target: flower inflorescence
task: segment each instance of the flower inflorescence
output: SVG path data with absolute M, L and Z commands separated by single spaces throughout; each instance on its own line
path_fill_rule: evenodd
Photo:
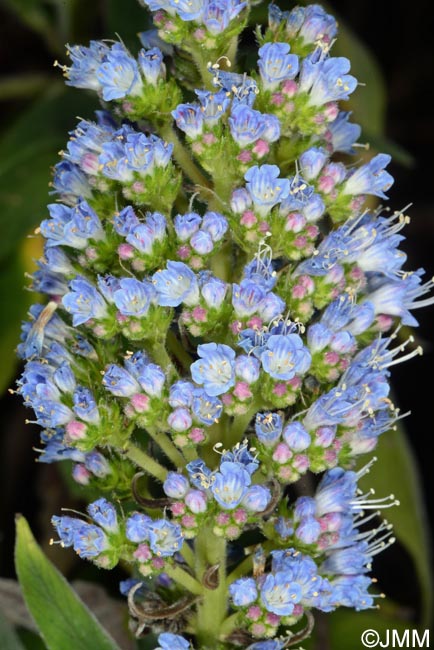
M 139 633 L 154 620 L 161 650 L 244 646 L 252 650 L 282 650 L 292 637 L 292 627 L 305 617 L 310 631 L 311 609 L 329 612 L 339 607 L 372 608 L 378 595 L 368 575 L 374 556 L 394 541 L 390 525 L 379 519 L 379 510 L 397 503 L 394 497 L 375 499 L 357 487 L 370 465 L 355 473 L 355 459 L 375 448 L 379 437 L 403 417 L 390 399 L 389 368 L 422 352 L 400 334 L 400 325 L 418 325 L 411 311 L 432 303 L 432 282 L 422 282 L 423 270 L 403 271 L 407 256 L 399 248 L 407 215 L 364 207 L 369 195 L 385 200 L 393 179 L 386 170 L 391 157 L 381 153 L 356 166 L 350 158 L 362 130 L 339 106 L 358 86 L 347 59 L 330 55 L 337 32 L 336 21 L 317 4 L 286 11 L 270 4 L 268 29 L 257 32 L 259 44 L 257 70 L 235 71 L 237 37 L 248 22 L 249 2 L 144 0 L 157 29 L 140 35 L 143 47 L 135 57 L 122 43 L 91 42 L 89 46 L 67 46 L 71 66 L 62 66 L 68 85 L 95 91 L 105 106 L 92 120 L 80 120 L 54 170 L 52 186 L 56 200 L 38 229 L 45 240 L 44 254 L 33 277 L 33 289 L 49 296 L 48 304 L 32 306 L 18 350 L 26 365 L 17 389 L 42 428 L 40 462 L 72 461 L 74 480 L 108 495 L 91 503 L 83 517 L 55 516 L 52 520 L 61 544 L 106 569 L 122 561 L 135 577 L 121 584 Z M 289 500 L 284 489 L 307 473 L 323 474 L 315 492 Z

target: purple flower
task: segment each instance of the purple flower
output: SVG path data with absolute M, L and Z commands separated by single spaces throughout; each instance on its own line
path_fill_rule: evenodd
M 207 394 L 211 396 L 217 396 L 226 392 L 235 384 L 235 353 L 233 349 L 226 345 L 213 343 L 203 344 L 198 346 L 197 351 L 200 359 L 193 363 L 190 368 L 192 377 L 197 384 L 202 385 Z
M 311 437 L 304 427 L 300 422 L 295 421 L 285 426 L 283 433 L 283 438 L 290 449 L 298 453 L 307 449 L 311 443 Z

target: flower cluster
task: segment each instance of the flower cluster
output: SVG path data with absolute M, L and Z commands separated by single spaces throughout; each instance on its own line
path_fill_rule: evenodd
M 245 647 L 251 650 L 282 650 L 294 634 L 292 627 L 305 617 L 309 634 L 313 608 L 327 613 L 339 607 L 371 608 L 378 594 L 368 575 L 373 557 L 394 541 L 388 522 L 378 520 L 380 509 L 397 503 L 393 496 L 377 499 L 356 484 L 369 470 L 352 471 L 357 458 L 375 448 L 378 438 L 403 417 L 390 399 L 390 367 L 422 352 L 411 336 L 403 339 L 400 324 L 418 326 L 412 310 L 434 303 L 423 270 L 406 271 L 401 231 L 409 219 L 404 213 L 365 207 L 368 195 L 385 201 L 393 180 L 386 168 L 391 157 L 381 153 L 357 166 L 352 159 L 361 130 L 339 106 L 358 86 L 347 59 L 330 54 L 337 32 L 336 21 L 317 4 L 285 11 L 271 4 L 267 29 L 257 31 L 258 55 L 254 70 L 236 70 L 236 41 L 248 20 L 250 2 L 238 0 L 142 0 L 152 13 L 156 29 L 139 35 L 143 46 L 135 57 L 121 42 L 67 46 L 72 65 L 63 67 L 68 85 L 97 92 L 105 107 L 92 119 L 80 120 L 54 169 L 52 192 L 56 196 L 38 230 L 44 238 L 44 254 L 33 277 L 32 288 L 48 297 L 47 303 L 32 306 L 17 350 L 25 365 L 17 390 L 42 428 L 40 462 L 70 461 L 75 482 L 111 496 L 91 502 L 82 518 L 66 515 L 52 518 L 61 545 L 106 569 L 120 562 L 132 575 L 121 585 L 139 634 L 154 623 L 160 650 Z M 294 500 L 286 488 L 308 472 L 322 474 L 314 495 L 304 495 L 301 481 Z

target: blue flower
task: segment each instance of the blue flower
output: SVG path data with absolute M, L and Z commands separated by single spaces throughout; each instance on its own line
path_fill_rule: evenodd
M 348 100 L 350 95 L 355 89 L 357 85 L 356 78 L 348 74 L 351 66 L 349 60 L 344 57 L 333 57 L 326 59 L 317 59 L 312 56 L 308 56 L 303 61 L 300 77 L 300 91 L 304 91 L 309 93 L 309 104 L 316 106 L 321 106 L 331 101 Z
M 414 316 L 410 313 L 410 310 L 427 306 L 434 303 L 434 298 L 430 297 L 420 300 L 416 300 L 431 291 L 433 284 L 431 280 L 421 285 L 422 276 L 424 272 L 423 268 L 418 271 L 406 274 L 398 280 L 394 280 L 374 278 L 370 284 L 370 292 L 367 297 L 374 307 L 375 314 L 385 314 L 401 318 L 402 325 L 418 326 L 418 322 Z
M 87 470 L 91 472 L 95 476 L 99 478 L 103 478 L 107 476 L 111 473 L 110 465 L 106 459 L 101 453 L 96 451 L 93 451 L 86 454 L 84 460 L 84 464 Z
M 194 89 L 201 105 L 200 109 L 205 123 L 212 127 L 221 117 L 226 111 L 229 106 L 231 100 L 227 93 L 223 90 L 218 92 L 212 92 L 205 90 Z
M 228 229 L 228 223 L 226 218 L 221 214 L 216 212 L 212 212 L 208 211 L 210 212 L 206 212 L 203 218 L 201 229 L 209 233 L 211 237 L 213 242 L 217 242 L 221 241 Z
M 258 64 L 263 86 L 267 90 L 275 90 L 283 80 L 294 79 L 299 70 L 299 65 L 298 56 L 294 54 L 289 54 L 290 50 L 290 45 L 286 43 L 267 43 L 258 50 L 259 57 Z
M 179 380 L 173 384 L 170 388 L 168 402 L 173 407 L 189 407 L 191 406 L 195 389 L 194 385 L 190 382 L 186 380 Z
M 63 160 L 55 165 L 52 183 L 53 193 L 60 195 L 63 201 L 71 204 L 75 204 L 79 198 L 83 198 L 87 199 L 92 197 L 92 191 L 85 173 L 81 170 L 79 166 L 72 163 L 67 160 Z
M 107 304 L 92 284 L 82 276 L 78 276 L 68 284 L 71 291 L 63 296 L 62 303 L 66 310 L 72 315 L 74 328 L 94 318 L 99 319 L 104 318 L 107 314 Z
M 213 482 L 211 486 L 211 491 L 218 504 L 225 510 L 232 510 L 240 504 L 251 483 L 250 473 L 240 464 L 236 462 L 222 462 L 218 472 L 213 473 Z
M 149 526 L 149 541 L 151 550 L 159 557 L 170 557 L 180 550 L 183 544 L 183 533 L 180 525 L 163 519 L 164 520 L 152 520 Z
M 368 194 L 377 196 L 384 199 L 388 198 L 385 193 L 390 188 L 394 181 L 392 176 L 384 169 L 390 162 L 391 156 L 387 154 L 378 154 L 371 159 L 367 164 L 363 165 L 353 172 L 345 182 L 343 186 L 343 193 L 355 196 L 362 194 Z
M 63 361 L 55 371 L 53 375 L 53 378 L 57 386 L 62 392 L 67 393 L 72 393 L 76 386 L 76 379 L 73 371 L 69 362 Z
M 244 381 L 249 384 L 255 383 L 259 379 L 260 373 L 260 365 L 258 360 L 252 356 L 245 355 L 241 355 L 236 358 L 235 363 L 235 372 L 236 376 Z
M 210 426 L 219 421 L 223 408 L 223 404 L 218 398 L 208 395 L 206 391 L 201 389 L 195 389 L 192 405 L 192 410 L 196 419 L 203 424 Z
M 163 489 L 166 495 L 169 497 L 177 499 L 182 499 L 187 493 L 190 488 L 189 482 L 187 478 L 177 472 L 169 472 L 163 484 Z
M 135 278 L 122 278 L 119 282 L 119 288 L 114 292 L 113 299 L 116 306 L 123 315 L 138 317 L 146 315 L 152 302 L 155 292 L 152 283 L 145 281 L 141 282 Z
M 111 139 L 116 127 L 116 123 L 110 119 L 106 121 L 98 114 L 102 112 L 97 112 L 97 117 L 98 123 L 86 120 L 81 120 L 73 131 L 69 132 L 71 136 L 67 144 L 67 149 L 63 156 L 69 161 L 77 165 L 87 174 L 92 175 L 97 175 L 99 171 L 98 155 L 101 153 L 103 144 Z
M 349 120 L 351 112 L 340 111 L 338 117 L 333 122 L 328 125 L 329 136 L 333 151 L 354 154 L 355 152 L 354 145 L 360 137 L 361 131 L 361 125 L 350 123 Z
M 161 646 L 155 650 L 187 650 L 191 647 L 189 641 L 179 635 L 170 633 L 169 632 L 165 632 L 160 634 L 158 638 L 158 642 Z
M 139 513 L 132 513 L 126 521 L 126 535 L 127 539 L 135 543 L 139 543 L 149 539 L 149 531 L 152 520 L 149 516 Z
M 206 3 L 203 18 L 203 22 L 209 32 L 215 36 L 225 30 L 229 24 L 229 15 L 227 9 L 227 2 L 224 0 L 211 0 Z
M 92 393 L 88 388 L 78 385 L 73 394 L 73 409 L 79 418 L 87 422 L 94 424 L 98 424 L 100 420 L 97 404 Z
M 152 363 L 148 363 L 137 375 L 137 379 L 143 389 L 148 395 L 160 397 L 165 381 L 166 377 L 161 367 Z
M 269 489 L 263 486 L 259 485 L 254 485 L 249 488 L 243 497 L 241 502 L 244 507 L 250 512 L 254 513 L 258 513 L 264 511 L 267 507 L 271 500 L 271 493 Z
M 152 279 L 157 295 L 157 301 L 159 305 L 175 307 L 183 303 L 189 305 L 193 305 L 197 304 L 199 296 L 199 290 L 197 280 L 193 271 L 185 264 L 181 262 L 168 261 L 166 269 L 158 271 L 153 275 Z
M 114 227 L 118 234 L 125 237 L 131 233 L 136 227 L 140 225 L 140 221 L 136 215 L 132 206 L 127 206 L 118 213 L 116 213 L 113 219 Z
M 256 95 L 259 91 L 256 83 L 252 78 L 242 74 L 227 72 L 211 66 L 208 69 L 213 76 L 212 82 L 215 87 L 220 87 L 227 93 L 233 94 L 232 106 L 240 103 L 252 106 L 256 98 Z
M 252 199 L 255 209 L 261 217 L 267 215 L 272 208 L 288 196 L 290 191 L 290 183 L 288 179 L 279 178 L 280 170 L 276 165 L 263 165 L 251 167 L 246 173 L 244 177 L 247 182 L 247 189 Z
M 190 242 L 192 249 L 200 255 L 205 255 L 210 254 L 214 247 L 213 241 L 211 235 L 207 232 L 203 230 L 200 230 L 191 237 Z
M 169 4 L 171 8 L 175 10 L 178 16 L 184 21 L 190 22 L 191 21 L 199 21 L 202 17 L 204 9 L 204 4 L 203 0 L 169 0 Z
M 203 121 L 204 121 L 202 112 L 200 108 L 197 104 L 181 104 L 171 113 L 178 127 L 181 130 L 190 138 L 194 140 L 202 134 L 203 130 Z
M 319 174 L 328 160 L 329 157 L 323 148 L 311 147 L 302 153 L 299 158 L 300 167 L 302 175 L 308 181 L 315 179 Z
M 200 228 L 202 223 L 202 219 L 199 214 L 192 212 L 182 214 L 177 214 L 174 219 L 174 228 L 178 239 L 182 242 L 188 241 L 192 235 L 196 233 Z
M 98 557 L 103 552 L 109 548 L 109 543 L 106 535 L 103 530 L 99 527 L 82 521 L 81 524 L 74 532 L 73 547 L 77 554 L 83 559 L 92 559 Z
M 373 582 L 370 577 L 362 575 L 347 575 L 338 577 L 331 582 L 333 589 L 330 599 L 334 604 L 347 607 L 351 607 L 358 611 L 372 608 L 374 604 L 374 597 L 367 591 Z
M 154 47 L 147 50 L 141 49 L 138 56 L 138 63 L 146 82 L 155 86 L 157 83 L 159 78 L 163 77 L 165 72 L 165 67 L 163 63 L 163 55 L 161 51 L 158 47 Z
M 118 528 L 117 514 L 114 506 L 104 498 L 101 498 L 96 501 L 88 505 L 87 510 L 89 514 L 96 523 L 108 532 L 116 532 Z
M 277 441 L 280 439 L 283 427 L 283 421 L 280 414 L 268 412 L 269 413 L 259 413 L 256 415 L 255 426 L 255 432 L 261 443 L 268 447 L 272 447 L 276 445 Z
M 253 109 L 246 105 L 240 104 L 233 108 L 230 116 L 228 120 L 232 137 L 241 148 L 247 147 L 255 142 L 261 137 L 265 130 L 266 124 L 263 114 Z
M 319 41 L 325 43 L 330 43 L 337 34 L 337 23 L 334 17 L 326 13 L 323 7 L 317 4 L 305 6 L 304 19 L 299 31 L 299 36 L 303 39 L 304 43 L 310 43 L 315 44 Z
M 79 529 L 83 522 L 76 518 L 68 516 L 54 516 L 51 518 L 51 522 L 55 528 L 58 535 L 61 543 L 63 547 L 69 547 L 73 545 L 75 533 Z
M 123 44 L 119 43 L 114 43 L 111 48 L 104 53 L 103 59 L 96 72 L 96 76 L 101 88 L 103 99 L 107 101 L 124 98 L 128 95 L 135 95 L 139 94 L 142 88 L 142 84 L 136 60 L 130 55 Z
M 211 396 L 218 396 L 228 391 L 235 383 L 235 353 L 233 349 L 226 345 L 213 343 L 203 344 L 198 346 L 197 351 L 200 359 L 193 363 L 190 368 L 192 377 L 197 384 L 202 385 L 207 394 Z
M 211 309 L 219 309 L 224 301 L 229 285 L 222 280 L 213 276 L 209 271 L 201 271 L 198 276 L 199 286 L 201 295 L 205 301 L 206 305 Z
M 304 427 L 300 422 L 294 421 L 285 426 L 283 433 L 283 438 L 290 449 L 298 453 L 307 449 L 311 443 L 311 437 Z
M 140 386 L 133 376 L 122 367 L 115 364 L 110 364 L 107 368 L 103 376 L 102 383 L 112 394 L 121 397 L 129 397 L 136 393 L 140 392 Z
M 241 281 L 241 285 L 233 284 L 232 303 L 235 313 L 239 317 L 247 317 L 251 316 L 259 310 L 261 304 L 264 300 L 266 296 L 266 292 L 262 286 L 257 284 L 254 280 L 246 279 Z
M 267 610 L 279 616 L 288 616 L 292 614 L 295 604 L 300 603 L 302 593 L 299 583 L 291 581 L 291 575 L 284 571 L 278 571 L 274 574 L 268 574 L 261 588 L 260 594 L 262 602 Z
M 66 84 L 74 87 L 94 90 L 98 91 L 100 88 L 100 84 L 97 78 L 96 72 L 110 48 L 102 41 L 91 41 L 88 47 L 79 45 L 67 46 L 67 53 L 72 60 L 72 64 L 69 68 L 65 68 Z
M 256 583 L 253 578 L 240 578 L 232 583 L 229 587 L 229 591 L 234 605 L 240 607 L 244 607 L 249 605 L 256 601 L 258 594 Z
M 261 362 L 265 372 L 275 379 L 286 380 L 290 380 L 296 375 L 302 375 L 309 369 L 311 362 L 311 356 L 308 350 L 304 346 L 301 338 L 295 334 L 287 335 L 273 335 L 268 339 L 265 349 L 261 355 Z

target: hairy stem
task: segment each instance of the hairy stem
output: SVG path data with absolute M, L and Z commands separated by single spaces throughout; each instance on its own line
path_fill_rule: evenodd
M 202 585 L 192 576 L 184 570 L 177 565 L 170 566 L 169 564 L 164 570 L 170 578 L 171 578 L 180 585 L 192 593 L 196 595 L 202 595 L 203 591 Z
M 199 533 L 195 541 L 196 561 L 196 575 L 199 580 L 203 579 L 210 566 L 218 565 L 218 576 L 217 585 L 214 589 L 203 585 L 203 600 L 198 606 L 196 630 L 197 637 L 201 648 L 209 650 L 213 650 L 219 648 L 219 640 L 221 633 L 221 626 L 226 617 L 227 609 L 226 568 L 226 540 L 215 536 L 211 529 L 204 527 Z
M 185 459 L 181 452 L 177 448 L 165 432 L 157 431 L 150 427 L 146 429 L 150 436 L 165 454 L 172 462 L 176 467 L 183 467 L 186 463 Z
M 131 442 L 128 442 L 126 449 L 123 450 L 123 455 L 127 457 L 139 467 L 162 482 L 166 479 L 167 473 L 167 469 L 161 465 L 140 448 Z
M 196 184 L 205 188 L 209 188 L 209 184 L 208 180 L 194 162 L 191 155 L 186 147 L 180 141 L 172 125 L 165 123 L 160 129 L 160 134 L 164 140 L 173 144 L 173 156 L 187 177 Z

